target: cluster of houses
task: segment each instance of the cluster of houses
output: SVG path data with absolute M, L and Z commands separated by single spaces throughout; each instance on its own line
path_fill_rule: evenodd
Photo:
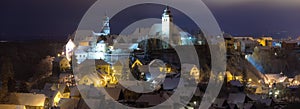
M 62 106 L 62 103 L 77 100 L 77 102 L 80 98 L 80 95 L 77 88 L 75 87 L 68 87 L 67 85 L 63 84 L 55 84 L 47 83 L 43 89 L 34 89 L 30 90 L 30 93 L 10 93 L 7 99 L 9 100 L 4 104 L 0 104 L 0 108 L 3 109 L 42 109 L 54 107 L 58 106 Z M 64 109 L 68 109 L 70 108 L 66 108 Z
M 275 48 L 287 49 L 292 50 L 299 49 L 300 45 L 300 40 L 298 39 L 281 39 L 283 40 L 277 39 L 273 39 L 272 37 L 268 37 L 264 36 L 265 37 L 254 38 L 250 36 L 243 37 L 237 36 L 234 37 L 229 34 L 225 33 L 223 34 L 225 41 L 225 43 L 227 48 L 227 52 L 230 53 L 235 51 L 247 54 L 252 54 L 254 50 L 254 48 L 258 46 L 263 47 L 267 47 L 268 49 Z

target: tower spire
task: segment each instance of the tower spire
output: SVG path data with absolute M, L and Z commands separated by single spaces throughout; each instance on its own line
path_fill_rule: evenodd
M 172 25 L 173 21 L 173 18 L 171 14 L 170 7 L 166 5 L 166 7 L 162 15 L 162 38 L 165 40 L 169 40 L 170 45 L 171 43 L 173 31 L 173 23 Z M 168 45 L 163 45 L 163 48 L 168 48 Z
M 168 16 L 172 17 L 171 13 L 170 8 L 167 4 L 166 7 L 164 11 L 163 16 Z
M 108 35 L 110 34 L 110 19 L 107 15 L 107 14 L 106 10 L 105 13 L 103 14 L 105 14 L 103 19 L 103 23 L 101 33 L 105 33 L 103 34 Z

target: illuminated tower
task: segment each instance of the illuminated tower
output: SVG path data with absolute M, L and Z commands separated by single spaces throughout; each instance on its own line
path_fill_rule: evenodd
M 101 33 L 104 33 L 104 35 L 109 35 L 110 33 L 110 18 L 107 16 L 105 16 L 103 20 L 103 25 Z
M 66 45 L 65 48 L 66 52 L 65 50 L 67 60 L 69 60 L 70 62 L 71 58 L 72 54 L 73 56 L 74 49 L 76 46 L 74 42 L 70 39 L 69 40 Z
M 173 32 L 172 29 L 173 18 L 171 14 L 170 8 L 167 6 L 162 15 L 162 38 L 165 40 L 169 40 L 168 44 L 169 43 L 171 43 L 171 39 L 172 33 Z M 163 47 L 166 48 L 166 46 Z

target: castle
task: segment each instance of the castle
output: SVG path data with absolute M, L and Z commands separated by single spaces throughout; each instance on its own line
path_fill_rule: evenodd
M 166 49 L 170 46 L 185 45 L 192 45 L 191 41 L 193 36 L 188 33 L 178 29 L 173 23 L 173 17 L 170 8 L 167 6 L 163 12 L 161 20 L 161 24 L 155 24 L 150 28 L 137 28 L 135 32 L 131 35 L 122 35 L 116 36 L 110 34 L 110 26 L 109 22 L 110 18 L 108 16 L 104 16 L 102 28 L 100 33 L 96 33 L 92 31 L 88 32 L 88 36 L 76 43 L 76 44 L 71 40 L 67 43 L 66 48 L 67 59 L 70 60 L 73 53 L 78 64 L 79 64 L 88 59 L 100 59 L 104 60 L 109 63 L 113 63 L 117 60 L 124 57 L 128 57 L 128 56 L 132 50 L 140 49 L 138 43 L 142 41 L 149 37 L 156 38 L 160 39 L 166 42 L 161 44 L 161 49 Z M 101 39 L 105 38 L 105 40 Z

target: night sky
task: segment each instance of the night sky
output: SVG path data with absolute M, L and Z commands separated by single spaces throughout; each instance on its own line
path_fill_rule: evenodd
M 81 19 L 86 11 L 96 0 L 0 0 L 0 11 L 1 15 L 0 20 L 0 40 L 27 40 L 42 39 L 65 40 L 69 34 L 72 34 L 76 29 Z M 270 35 L 277 38 L 290 36 L 295 37 L 300 36 L 300 0 L 203 0 L 207 5 L 215 16 L 222 30 L 226 32 L 237 36 L 240 35 L 252 35 L 256 36 L 265 35 Z M 118 23 L 112 23 L 112 33 L 118 34 L 128 23 L 119 21 Z M 163 7 L 152 9 L 151 12 L 157 12 L 150 15 L 158 15 L 157 18 L 159 18 L 162 12 Z M 139 6 L 131 9 L 135 11 L 147 11 L 145 7 Z M 118 17 L 111 20 L 117 20 L 127 15 L 125 14 L 120 14 Z M 176 24 L 176 19 L 182 19 L 186 17 L 179 15 L 174 20 Z M 178 22 L 178 25 L 189 26 L 182 23 Z M 101 15 L 98 19 L 102 19 Z M 102 25 L 100 21 L 98 25 Z M 151 5 L 146 7 L 151 8 Z

